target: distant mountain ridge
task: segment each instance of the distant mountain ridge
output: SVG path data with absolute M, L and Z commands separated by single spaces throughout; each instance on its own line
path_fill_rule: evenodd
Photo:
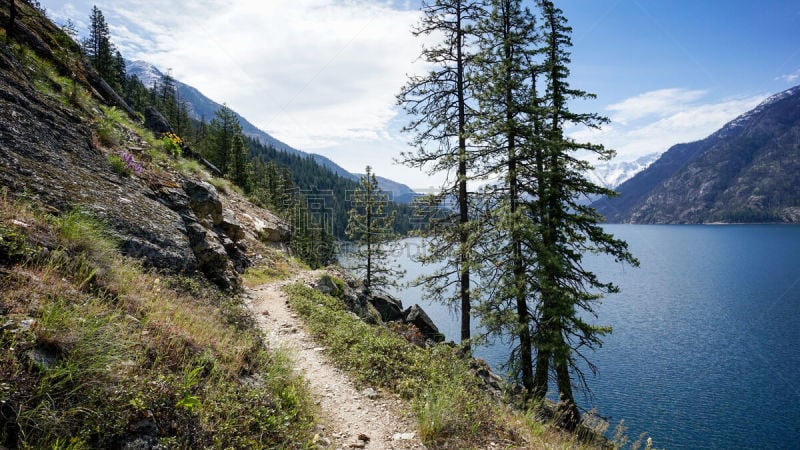
M 242 126 L 243 133 L 248 136 L 264 144 L 285 152 L 305 157 L 309 156 L 320 165 L 327 168 L 335 174 L 353 180 L 358 180 L 360 176 L 346 170 L 328 158 L 322 155 L 304 152 L 294 148 L 260 129 L 238 113 L 234 111 Z M 197 89 L 176 79 L 175 82 L 179 99 L 186 101 L 189 108 L 190 116 L 197 120 L 204 118 L 208 121 L 213 118 L 215 113 L 222 105 L 208 98 Z M 135 61 L 126 61 L 126 69 L 129 75 L 136 75 L 143 84 L 149 88 L 159 83 L 163 75 L 161 71 L 153 65 L 145 61 L 139 60 Z M 386 192 L 391 194 L 396 201 L 413 198 L 414 191 L 404 184 L 384 178 L 378 177 L 379 187 Z
M 593 165 L 594 169 L 589 173 L 589 177 L 596 183 L 609 189 L 613 189 L 648 167 L 660 157 L 661 153 L 656 152 L 642 156 L 632 161 L 610 161 Z
M 610 222 L 653 223 L 771 222 L 800 223 L 800 85 L 770 97 L 753 109 L 739 116 L 705 139 L 694 142 L 675 145 L 647 168 L 617 187 L 620 196 L 612 199 L 601 199 L 593 204 Z

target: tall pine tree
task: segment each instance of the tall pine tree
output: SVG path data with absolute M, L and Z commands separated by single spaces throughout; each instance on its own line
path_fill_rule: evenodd
M 499 182 L 489 184 L 483 193 L 483 213 L 479 222 L 481 255 L 493 263 L 481 265 L 481 277 L 485 301 L 477 306 L 477 312 L 488 333 L 512 338 L 517 344 L 513 347 L 509 362 L 512 373 L 530 391 L 533 385 L 533 354 L 532 329 L 537 297 L 536 287 L 528 276 L 529 267 L 535 262 L 529 246 L 537 226 L 535 219 L 524 210 L 526 188 L 531 182 L 527 168 L 534 142 L 530 122 L 532 115 L 528 94 L 535 85 L 530 65 L 537 51 L 538 39 L 532 14 L 523 7 L 520 0 L 494 0 L 489 14 L 478 25 L 482 37 L 473 78 L 473 86 L 480 111 L 473 124 L 473 137 L 480 145 L 482 170 L 496 178 Z
M 93 6 L 90 16 L 89 35 L 83 44 L 84 50 L 93 66 L 101 76 L 110 85 L 116 89 L 121 87 L 118 82 L 118 73 L 116 65 L 115 49 L 110 39 L 110 31 L 102 12 L 97 6 Z
M 393 230 L 397 211 L 387 212 L 388 200 L 387 194 L 379 189 L 377 179 L 370 166 L 366 166 L 366 174 L 361 176 L 359 187 L 353 193 L 348 225 L 346 231 L 355 246 L 349 257 L 353 262 L 351 268 L 364 277 L 364 286 L 368 293 L 376 289 L 398 285 L 397 281 L 405 273 L 397 267 L 391 266 L 387 260 L 392 250 L 392 243 L 398 238 Z
M 461 312 L 461 343 L 469 350 L 471 334 L 471 310 L 472 306 L 470 276 L 473 264 L 473 237 L 471 233 L 468 187 L 471 159 L 468 143 L 467 125 L 473 114 L 470 105 L 468 77 L 473 57 L 470 49 L 475 42 L 471 27 L 484 13 L 480 0 L 430 0 L 422 3 L 423 18 L 415 30 L 415 35 L 442 35 L 443 41 L 439 45 L 423 49 L 421 57 L 434 68 L 428 75 L 411 77 L 397 98 L 412 120 L 405 130 L 415 133 L 412 144 L 417 150 L 401 155 L 401 161 L 408 166 L 425 169 L 432 173 L 445 173 L 448 177 L 441 194 L 444 198 L 455 198 L 457 203 L 456 212 L 445 221 L 441 221 L 427 230 L 428 244 L 427 253 L 417 256 L 420 263 L 440 265 L 440 269 L 420 281 L 433 299 L 455 306 Z
M 223 104 L 223 106 L 215 112 L 215 116 L 208 125 L 207 134 L 206 138 L 201 146 L 205 157 L 221 171 L 224 176 L 228 176 L 233 158 L 233 147 L 234 137 L 242 133 L 240 122 L 235 114 L 227 105 Z

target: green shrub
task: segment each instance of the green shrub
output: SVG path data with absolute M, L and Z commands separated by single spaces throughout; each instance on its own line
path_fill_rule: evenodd
M 167 132 L 162 135 L 159 141 L 159 145 L 161 146 L 161 150 L 168 155 L 174 158 L 179 158 L 182 154 L 182 147 L 183 142 L 182 138 L 171 132 Z
M 108 147 L 112 147 L 119 144 L 121 136 L 117 129 L 121 116 L 116 108 L 117 107 L 109 107 L 101 106 L 102 115 L 95 121 L 95 129 L 100 143 Z

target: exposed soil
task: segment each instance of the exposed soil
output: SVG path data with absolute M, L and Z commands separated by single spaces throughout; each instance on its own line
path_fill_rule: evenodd
M 299 281 L 311 284 L 322 272 L 305 272 L 288 279 L 260 286 L 247 292 L 247 303 L 268 339 L 268 345 L 287 349 L 295 364 L 295 370 L 302 372 L 321 411 L 321 424 L 317 444 L 322 447 L 339 448 L 394 449 L 418 449 L 425 448 L 417 436 L 415 423 L 403 401 L 387 393 L 377 391 L 371 388 L 358 389 L 346 375 L 332 364 L 324 353 L 324 343 L 315 341 L 305 330 L 302 320 L 287 306 L 287 296 L 281 289 L 286 285 Z

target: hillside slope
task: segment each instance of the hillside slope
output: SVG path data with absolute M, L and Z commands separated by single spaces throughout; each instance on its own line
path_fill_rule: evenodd
M 766 222 L 800 223 L 800 85 L 770 97 L 754 109 L 742 115 L 705 139 L 672 147 L 646 169 L 618 187 L 619 197 L 600 200 L 593 205 L 611 222 L 652 223 Z
M 77 44 L 49 21 L 32 12 L 16 23 L 16 40 L 10 45 L 0 45 L 0 184 L 11 196 L 30 198 L 61 214 L 77 209 L 93 214 L 111 226 L 126 255 L 144 260 L 147 265 L 182 273 L 203 273 L 222 288 L 235 289 L 239 283 L 239 275 L 251 262 L 248 253 L 259 239 L 254 230 L 244 231 L 243 224 L 258 221 L 261 231 L 275 240 L 288 239 L 288 226 L 266 210 L 252 209 L 246 217 L 231 204 L 224 205 L 214 187 L 204 181 L 207 176 L 178 170 L 180 162 L 161 153 L 158 141 L 125 113 L 127 106 L 80 56 Z
M 244 117 L 234 111 L 246 135 L 264 144 L 285 152 L 303 157 L 309 156 L 320 165 L 327 168 L 334 174 L 353 180 L 358 180 L 360 175 L 349 172 L 327 157 L 317 154 L 304 152 L 296 149 L 255 126 Z M 178 95 L 181 99 L 187 102 L 192 118 L 210 120 L 214 117 L 215 112 L 220 109 L 222 105 L 210 99 L 194 87 L 180 81 L 176 80 L 176 87 Z M 129 74 L 137 76 L 148 88 L 160 82 L 163 73 L 150 63 L 143 61 L 132 61 L 127 63 L 127 69 Z M 391 193 L 399 202 L 413 197 L 413 191 L 407 185 L 388 179 L 378 177 L 379 187 L 386 192 Z

